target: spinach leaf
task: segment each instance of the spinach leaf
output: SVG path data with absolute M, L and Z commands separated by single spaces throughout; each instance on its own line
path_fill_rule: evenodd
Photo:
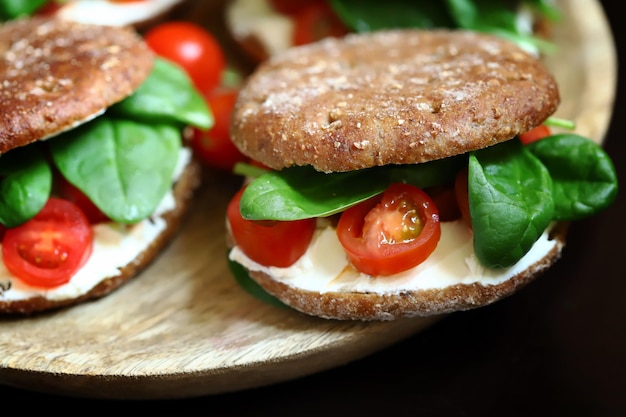
M 383 3 L 376 0 L 330 0 L 330 4 L 337 15 L 348 27 L 357 32 L 366 32 L 394 28 L 427 28 L 444 27 L 453 28 L 455 24 L 446 7 L 444 2 L 424 0 L 388 0 Z
M 48 0 L 0 0 L 0 18 L 3 20 L 7 20 L 14 19 L 21 16 L 33 14 L 36 10 L 45 4 Z
M 426 163 L 402 165 L 389 165 L 381 168 L 389 178 L 389 182 L 401 182 L 408 183 L 422 189 L 442 185 L 453 183 L 457 173 L 468 164 L 468 154 L 463 154 L 455 156 L 431 161 Z
M 467 155 L 456 156 L 420 164 L 398 165 L 390 165 L 346 172 L 330 173 L 319 172 L 310 167 L 293 167 L 277 171 L 266 172 L 254 179 L 247 187 L 242 196 L 240 208 L 243 217 L 252 220 L 297 220 L 307 218 L 331 216 L 384 191 L 391 182 L 405 182 L 422 188 L 451 183 L 459 169 L 467 163 Z M 246 174 L 253 171 L 244 167 L 238 167 L 238 171 Z
M 560 10 L 556 4 L 553 0 L 525 0 L 524 3 L 544 17 L 552 21 L 558 21 L 562 18 L 562 14 Z
M 52 184 L 52 171 L 38 145 L 29 145 L 31 146 L 18 148 L 0 157 L 0 222 L 9 228 L 17 226 L 25 222 L 37 214 L 45 204 L 51 192 Z
M 195 126 L 204 129 L 208 129 L 213 126 L 214 119 L 204 99 L 194 87 L 186 73 L 175 64 L 162 58 L 156 58 L 154 66 L 149 76 L 132 95 L 111 107 L 109 111 L 124 117 L 142 119 L 150 121 L 162 121 L 167 120 Z
M 518 25 L 518 10 L 510 3 L 504 2 L 500 0 L 447 0 L 450 11 L 456 22 L 458 27 L 491 34 L 508 39 L 508 40 L 517 44 L 524 49 L 534 52 L 538 51 L 542 51 L 546 53 L 552 53 L 555 49 L 555 45 L 545 40 L 535 36 L 531 33 L 527 33 L 527 29 Z M 545 9 L 535 9 L 540 12 Z
M 446 0 L 450 11 L 456 22 L 459 27 L 470 29 L 481 27 L 496 27 L 508 31 L 517 32 L 516 25 L 516 11 L 508 4 L 500 0 Z
M 383 191 L 388 186 L 389 182 L 387 175 L 381 175 L 382 170 L 373 168 L 348 172 L 326 174 L 308 167 L 293 167 L 277 171 L 270 171 L 257 178 L 246 187 L 240 202 L 240 210 L 243 217 L 250 220 L 296 220 L 314 217 L 324 217 L 340 212 L 357 203 L 365 200 Z
M 384 29 L 401 28 L 460 28 L 485 32 L 506 38 L 527 50 L 534 52 L 541 51 L 550 54 L 556 46 L 530 33 L 526 33 L 518 26 L 517 17 L 516 2 L 507 2 L 499 0 L 452 0 L 440 1 L 418 0 L 389 0 L 383 3 L 375 0 L 331 0 L 330 4 L 337 15 L 345 25 L 357 32 L 366 32 Z M 534 9 L 540 13 L 547 13 L 549 18 L 557 16 L 558 9 L 547 4 L 547 0 L 529 0 Z
M 288 309 L 289 307 L 272 295 L 268 293 L 255 281 L 250 277 L 247 270 L 240 264 L 234 261 L 228 260 L 228 265 L 231 272 L 236 281 L 247 293 L 256 298 L 275 307 Z
M 618 186 L 617 174 L 610 158 L 600 145 L 587 138 L 574 134 L 560 134 L 541 139 L 526 146 L 547 168 L 553 180 L 553 198 L 555 202 L 554 220 L 570 221 L 578 220 L 592 215 L 608 207 L 617 196 Z
M 171 186 L 172 176 L 177 163 L 181 142 L 179 128 L 167 123 L 154 123 L 149 125 L 129 120 L 106 117 L 100 117 L 91 122 L 69 131 L 49 142 L 54 162 L 66 179 L 89 197 L 97 207 L 113 220 L 122 223 L 134 223 L 144 219 L 152 214 Z
M 470 153 L 468 179 L 470 209 L 474 236 L 474 248 L 479 261 L 487 267 L 495 268 L 511 266 L 524 256 L 551 222 L 554 210 L 554 203 L 552 199 L 552 181 L 548 171 L 539 160 L 523 147 L 518 140 L 511 140 L 495 146 Z

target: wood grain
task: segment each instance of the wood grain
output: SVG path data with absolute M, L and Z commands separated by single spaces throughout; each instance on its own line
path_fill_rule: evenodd
M 443 318 L 414 319 L 383 323 L 341 322 L 318 319 L 267 305 L 250 296 L 239 287 L 229 273 L 226 258 L 224 215 L 227 202 L 238 186 L 238 179 L 207 171 L 204 184 L 178 237 L 143 274 L 106 298 L 57 312 L 28 318 L 0 318 L 0 383 L 32 390 L 83 397 L 127 399 L 178 398 L 227 392 L 285 381 L 346 364 L 386 347 L 422 330 Z M 601 142 L 608 127 L 616 88 L 616 58 L 613 40 L 601 7 L 595 0 L 558 1 L 566 16 L 553 30 L 559 52 L 545 60 L 557 76 L 563 100 L 558 116 L 574 120 L 577 124 L 577 132 Z M 218 3 L 193 2 L 188 15 L 221 33 Z M 232 58 L 241 59 L 235 50 L 229 50 Z

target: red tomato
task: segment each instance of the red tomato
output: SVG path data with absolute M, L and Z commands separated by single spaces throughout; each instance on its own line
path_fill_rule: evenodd
M 298 12 L 313 3 L 317 3 L 325 0 L 301 0 L 297 1 L 289 0 L 269 0 L 269 3 L 272 8 L 279 13 L 287 15 L 292 15 Z
M 57 181 L 59 194 L 63 199 L 71 201 L 81 209 L 88 219 L 91 224 L 95 224 L 110 221 L 110 218 L 106 215 L 79 189 L 70 183 L 63 177 L 59 176 Z
M 23 224 L 14 228 L 7 229 L 2 242 L 2 252 L 4 264 L 11 273 L 29 285 L 38 287 L 51 288 L 67 283 L 79 268 L 83 266 L 91 254 L 92 250 L 93 231 L 84 213 L 74 204 L 66 200 L 55 198 L 50 198 L 43 208 L 35 217 Z
M 293 43 L 296 45 L 301 45 L 313 42 L 328 37 L 342 37 L 349 32 L 349 31 L 336 15 L 326 1 L 316 1 L 298 11 L 294 14 L 295 26 Z
M 551 132 L 549 127 L 545 125 L 540 125 L 527 132 L 520 135 L 519 134 L 519 138 L 523 144 L 528 144 L 551 135 Z
M 35 14 L 36 15 L 47 16 L 55 14 L 62 6 L 62 4 L 61 4 L 56 1 L 50 1 L 38 8 Z
M 202 27 L 191 22 L 181 21 L 169 21 L 158 25 L 148 30 L 145 36 L 146 42 L 155 53 L 180 65 L 188 74 L 200 92 L 208 93 L 220 84 L 222 75 L 226 65 L 226 60 L 223 52 L 218 42 L 213 35 Z
M 459 171 L 456 176 L 455 181 L 455 190 L 456 198 L 460 212 L 462 217 L 471 228 L 471 219 L 469 202 L 468 187 L 468 169 L 464 168 Z
M 312 238 L 316 225 L 316 219 L 308 219 L 293 221 L 282 221 L 260 222 L 243 219 L 240 213 L 239 205 L 244 189 L 243 187 L 232 198 L 227 208 L 227 216 L 234 240 L 244 253 L 252 260 L 264 266 L 288 267 L 297 261 L 306 251 Z
M 447 221 L 452 221 L 458 219 L 461 215 L 457 201 L 455 189 L 454 187 L 446 185 L 438 186 L 431 187 L 425 190 L 434 203 L 438 210 L 440 221 L 444 222 Z
M 202 130 L 194 127 L 191 145 L 195 152 L 206 165 L 226 171 L 231 172 L 235 163 L 248 160 L 231 141 L 229 131 L 231 114 L 237 95 L 237 90 L 223 89 L 219 89 L 205 97 L 207 103 L 211 109 L 214 119 L 214 124 L 212 128 L 208 130 Z
M 409 184 L 393 183 L 382 194 L 350 208 L 341 214 L 337 227 L 337 235 L 351 262 L 359 271 L 374 276 L 386 276 L 404 271 L 416 266 L 428 258 L 437 246 L 441 232 L 438 210 L 428 195 L 420 189 Z

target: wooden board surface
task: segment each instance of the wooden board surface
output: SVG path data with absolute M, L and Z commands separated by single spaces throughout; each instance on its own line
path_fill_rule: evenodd
M 243 291 L 230 276 L 226 260 L 224 216 L 227 201 L 238 186 L 238 179 L 207 172 L 204 185 L 178 237 L 143 274 L 106 298 L 54 313 L 28 318 L 0 318 L 0 383 L 45 392 L 96 398 L 179 398 L 233 391 L 285 381 L 345 364 L 384 348 L 424 329 L 443 318 L 413 319 L 382 323 L 342 322 L 318 319 L 264 304 Z M 601 142 L 608 127 L 616 88 L 616 55 L 612 37 L 600 5 L 594 0 L 563 1 L 558 2 L 564 11 L 565 19 L 554 28 L 554 35 L 560 50 L 546 61 L 558 78 L 563 100 L 557 115 L 577 122 L 577 132 Z M 202 20 L 203 14 L 194 11 L 192 20 Z M 219 16 L 212 14 L 206 19 L 214 22 Z

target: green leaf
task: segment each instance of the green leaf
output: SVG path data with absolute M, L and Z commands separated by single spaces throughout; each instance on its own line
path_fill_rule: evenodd
M 232 275 L 240 286 L 250 295 L 266 303 L 276 307 L 288 309 L 290 307 L 283 303 L 278 299 L 268 293 L 257 283 L 250 277 L 247 270 L 243 266 L 236 262 L 228 260 L 228 264 Z
M 468 178 L 470 208 L 474 237 L 474 247 L 476 255 L 483 265 L 494 268 L 511 266 L 521 259 L 530 249 L 552 220 L 554 209 L 554 203 L 551 196 L 552 188 L 551 178 L 547 170 L 540 161 L 524 148 L 518 140 L 511 140 L 470 154 Z
M 446 0 L 445 2 L 457 26 L 463 28 L 470 28 L 475 27 L 480 17 L 479 11 L 475 3 L 470 0 Z
M 50 141 L 50 147 L 55 164 L 68 181 L 73 184 L 89 197 L 105 214 L 115 221 L 123 223 L 134 223 L 144 219 L 151 215 L 171 187 L 173 173 L 176 166 L 181 145 L 180 132 L 176 127 L 165 123 L 148 125 L 129 120 L 101 117 Z
M 162 58 L 156 58 L 154 67 L 149 76 L 131 96 L 111 107 L 110 111 L 122 116 L 160 122 L 165 120 L 174 121 L 198 127 L 205 130 L 211 128 L 214 122 L 213 116 L 205 100 L 195 88 L 186 73 L 175 64 Z
M 47 0 L 0 0 L 0 16 L 3 20 L 7 20 L 14 19 L 18 17 L 32 14 L 47 2 Z
M 278 171 L 270 171 L 253 180 L 245 189 L 240 202 L 240 209 L 243 217 L 250 220 L 296 220 L 315 217 L 325 217 L 342 211 L 383 191 L 390 184 L 386 175 L 380 175 L 381 169 L 370 169 L 328 174 L 316 171 L 310 167 L 293 167 Z
M 389 182 L 402 182 L 411 184 L 419 188 L 425 189 L 434 186 L 449 184 L 453 182 L 459 170 L 466 166 L 468 162 L 468 153 L 456 156 L 450 157 L 419 164 L 397 165 L 389 165 L 379 169 L 389 177 Z
M 617 196 L 618 188 L 618 179 L 613 163 L 601 146 L 589 139 L 575 134 L 560 134 L 541 139 L 526 146 L 547 168 L 553 180 L 553 198 L 555 202 L 555 208 L 554 219 L 568 221 L 578 220 L 593 215 L 609 206 Z
M 0 157 L 0 222 L 8 228 L 18 226 L 35 216 L 45 204 L 50 195 L 52 186 L 52 171 L 38 146 L 31 145 L 27 147 L 18 148 Z
M 420 0 L 409 1 L 405 0 L 388 0 L 383 3 L 376 0 L 330 0 L 330 4 L 334 11 L 347 26 L 358 32 L 368 32 L 382 29 L 415 27 L 419 28 L 454 27 L 454 22 L 445 7 L 445 3 L 440 1 Z
M 555 0 L 524 0 L 524 4 L 525 3 L 542 16 L 554 22 L 558 21 L 562 19 L 562 13 L 554 1 Z
M 539 51 L 551 54 L 555 50 L 555 45 L 529 33 L 521 33 L 517 23 L 517 11 L 514 7 L 515 3 L 498 0 L 450 0 L 442 1 L 420 0 L 389 0 L 383 3 L 375 0 L 331 0 L 330 4 L 337 15 L 345 25 L 357 32 L 367 32 L 384 29 L 401 28 L 459 28 L 480 31 L 503 37 L 517 44 L 524 49 L 535 53 Z M 533 2 L 533 6 L 541 12 L 548 13 L 552 16 L 555 10 L 538 0 Z
M 327 174 L 317 171 L 310 167 L 294 167 L 277 171 L 264 171 L 249 184 L 243 194 L 240 204 L 242 217 L 252 220 L 297 220 L 307 218 L 331 216 L 384 191 L 393 182 L 406 182 L 421 188 L 451 183 L 459 169 L 467 163 L 467 155 L 456 156 L 426 163 L 407 165 L 390 165 L 360 170 Z M 247 167 L 242 165 L 235 168 L 242 175 L 258 174 L 260 170 L 253 171 Z

